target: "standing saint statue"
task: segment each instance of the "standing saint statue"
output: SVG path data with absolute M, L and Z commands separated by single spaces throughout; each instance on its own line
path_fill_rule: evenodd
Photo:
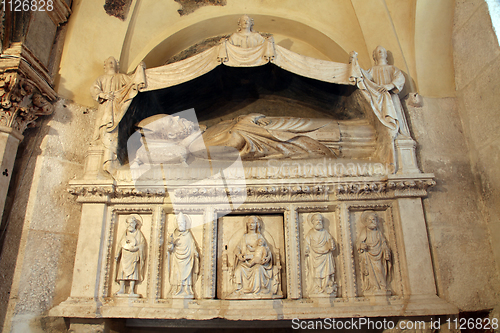
M 131 101 L 135 91 L 144 85 L 144 72 L 145 64 L 141 62 L 135 74 L 129 75 L 119 73 L 119 63 L 114 57 L 110 57 L 104 61 L 104 75 L 98 77 L 91 87 L 90 91 L 93 98 L 99 104 L 96 124 L 93 136 L 93 144 L 104 146 L 103 169 L 111 174 L 114 168 L 113 164 L 117 163 L 117 146 L 118 135 L 117 127 L 126 109 L 122 104 Z
M 401 70 L 394 66 L 387 63 L 387 50 L 381 46 L 377 46 L 373 53 L 373 58 L 375 62 L 375 66 L 364 72 L 367 77 L 378 85 L 377 90 L 381 93 L 389 92 L 391 96 L 398 121 L 399 133 L 409 138 L 411 137 L 401 103 L 398 95 L 404 87 L 405 82 L 405 78 Z
M 388 277 L 391 270 L 391 252 L 386 240 L 379 227 L 378 215 L 373 211 L 365 211 L 361 216 L 362 229 L 359 236 L 358 245 L 358 250 L 360 254 L 361 271 L 364 291 L 369 294 L 379 294 L 386 295 L 391 293 L 388 287 Z
M 196 243 L 188 225 L 189 217 L 181 212 L 177 216 L 177 224 L 178 226 L 170 236 L 168 240 L 167 250 L 170 256 L 169 265 L 169 278 L 171 287 L 170 292 L 173 298 L 194 298 L 193 287 L 199 272 L 199 255 Z
M 239 18 L 238 23 L 239 27 L 238 31 L 232 34 L 229 39 L 229 43 L 236 46 L 244 48 L 252 48 L 260 45 L 264 43 L 265 38 L 261 36 L 258 32 L 253 31 L 254 20 L 247 15 L 244 15 Z
M 140 297 L 140 295 L 135 293 L 134 288 L 137 282 L 143 281 L 144 277 L 146 242 L 144 235 L 139 229 L 141 222 L 141 217 L 135 214 L 130 216 L 126 219 L 127 228 L 118 245 L 118 250 L 115 259 L 117 263 L 117 273 L 116 280 L 120 285 L 120 289 L 115 295 L 125 295 L 125 283 L 129 281 L 129 297 Z
M 335 281 L 335 264 L 333 254 L 335 248 L 335 243 L 333 238 L 328 231 L 324 229 L 324 220 L 321 214 L 316 213 L 309 215 L 308 219 L 313 228 L 307 234 L 305 238 L 306 276 L 307 276 L 309 296 L 336 296 L 337 288 Z

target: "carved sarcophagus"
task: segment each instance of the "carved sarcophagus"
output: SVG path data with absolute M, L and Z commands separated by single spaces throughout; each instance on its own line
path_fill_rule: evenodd
M 215 47 L 186 60 L 146 71 L 141 67 L 116 90 L 95 92 L 104 116 L 96 127 L 95 143 L 89 151 L 85 175 L 70 184 L 70 190 L 82 204 L 82 215 L 71 297 L 51 313 L 58 316 L 154 319 L 274 319 L 444 314 L 457 310 L 437 296 L 421 198 L 434 183 L 433 175 L 419 172 L 415 157 L 415 142 L 411 138 L 397 94 L 403 83 L 398 68 L 387 67 L 385 50 L 377 48 L 377 66 L 366 72 L 361 70 L 353 52 L 349 64 L 339 64 L 303 57 L 280 47 L 250 29 L 241 36 L 241 31 Z M 207 89 L 209 103 L 187 93 L 196 87 Z M 172 96 L 177 96 L 171 109 L 150 108 L 152 99 L 166 106 Z M 171 76 L 183 67 L 183 75 Z M 178 112 L 191 104 L 194 109 Z M 217 90 L 221 93 L 219 99 L 212 96 Z

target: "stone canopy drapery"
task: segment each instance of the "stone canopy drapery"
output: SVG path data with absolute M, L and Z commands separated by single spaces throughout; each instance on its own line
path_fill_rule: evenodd
M 312 58 L 295 53 L 275 44 L 273 38 L 269 36 L 261 45 L 251 48 L 243 48 L 230 44 L 227 40 L 223 40 L 217 45 L 203 52 L 178 62 L 146 70 L 142 64 L 137 69 L 130 83 L 121 89 L 125 93 L 116 95 L 124 98 L 116 101 L 119 105 L 116 112 L 115 118 L 118 123 L 126 112 L 132 100 L 138 93 L 166 88 L 189 81 L 205 74 L 222 64 L 233 67 L 254 67 L 272 63 L 283 69 L 298 75 L 326 82 L 344 85 L 356 85 L 370 104 L 373 111 L 382 124 L 390 129 L 391 133 L 395 136 L 399 127 L 396 114 L 390 93 L 380 93 L 377 89 L 377 84 L 365 78 L 356 57 L 351 58 L 350 64 L 339 63 Z

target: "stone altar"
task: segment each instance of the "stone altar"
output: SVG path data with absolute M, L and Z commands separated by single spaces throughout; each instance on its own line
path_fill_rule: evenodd
M 82 227 L 93 232 L 80 232 L 76 256 L 71 297 L 51 311 L 52 315 L 75 318 L 95 318 L 97 313 L 106 318 L 168 319 L 206 319 L 215 318 L 259 320 L 332 317 L 418 315 L 455 313 L 456 309 L 437 296 L 422 203 L 421 199 L 435 183 L 433 174 L 421 174 L 416 164 L 413 139 L 405 138 L 412 146 L 398 144 L 399 120 L 404 114 L 396 113 L 392 95 L 362 73 L 353 52 L 349 64 L 337 64 L 300 56 L 273 44 L 272 38 L 263 38 L 262 43 L 237 46 L 229 41 L 183 61 L 143 72 L 139 68 L 131 82 L 144 91 L 166 88 L 199 76 L 221 64 L 237 67 L 255 67 L 270 62 L 293 73 L 326 82 L 356 86 L 371 102 L 369 115 L 354 121 L 352 132 L 339 130 L 338 142 L 350 141 L 342 133 L 377 133 L 368 136 L 369 148 L 354 144 L 352 150 L 361 149 L 364 153 L 341 156 L 342 143 L 337 153 L 319 139 L 298 131 L 289 134 L 289 129 L 308 121 L 303 118 L 269 117 L 250 114 L 228 121 L 232 125 L 204 136 L 204 125 L 167 115 L 161 132 L 152 130 L 152 136 L 166 132 L 162 153 L 152 156 L 144 126 L 135 128 L 142 138 L 135 157 L 105 178 L 101 177 L 102 160 L 92 147 L 83 179 L 70 182 L 70 190 L 82 205 Z M 117 251 L 119 235 L 124 234 L 122 222 L 133 213 L 144 221 L 141 228 L 147 245 L 143 280 L 137 282 L 137 291 L 142 297 L 124 299 L 115 296 L 118 286 L 113 281 L 114 272 L 113 255 Z M 217 165 L 213 147 L 223 147 L 221 160 L 225 160 L 227 148 L 240 163 L 240 172 L 226 173 L 234 161 Z M 155 168 L 143 179 L 139 188 L 131 169 L 134 163 Z M 348 125 L 333 119 L 314 119 L 320 124 L 305 132 L 313 132 L 322 127 Z M 136 92 L 129 89 L 118 107 L 122 117 Z M 250 122 L 238 134 L 246 139 L 244 143 L 232 141 L 233 130 L 242 121 Z M 278 158 L 260 159 L 268 156 L 244 153 L 274 149 L 280 152 Z M 281 120 L 286 124 L 287 131 L 265 128 Z M 289 154 L 291 142 L 301 146 L 303 154 Z M 183 74 L 173 78 L 165 74 L 185 67 Z M 204 64 L 203 70 L 195 71 L 186 66 L 193 63 Z M 231 136 L 223 140 L 209 141 L 219 134 Z M 314 147 L 320 147 L 325 154 L 310 153 Z M 187 215 L 191 221 L 190 229 L 186 225 Z

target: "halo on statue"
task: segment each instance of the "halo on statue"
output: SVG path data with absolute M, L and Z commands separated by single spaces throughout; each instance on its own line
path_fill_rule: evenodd
M 137 222 L 136 229 L 140 229 L 142 226 L 143 225 L 143 221 L 142 217 L 138 214 L 131 214 L 127 219 L 127 220 L 132 217 L 135 218 L 136 222 Z
M 366 211 L 365 211 L 361 214 L 360 219 L 363 226 L 364 227 L 366 227 L 369 223 L 368 218 L 371 216 L 376 216 L 374 217 L 378 220 L 376 221 L 379 222 L 379 217 L 375 210 L 368 210 Z

